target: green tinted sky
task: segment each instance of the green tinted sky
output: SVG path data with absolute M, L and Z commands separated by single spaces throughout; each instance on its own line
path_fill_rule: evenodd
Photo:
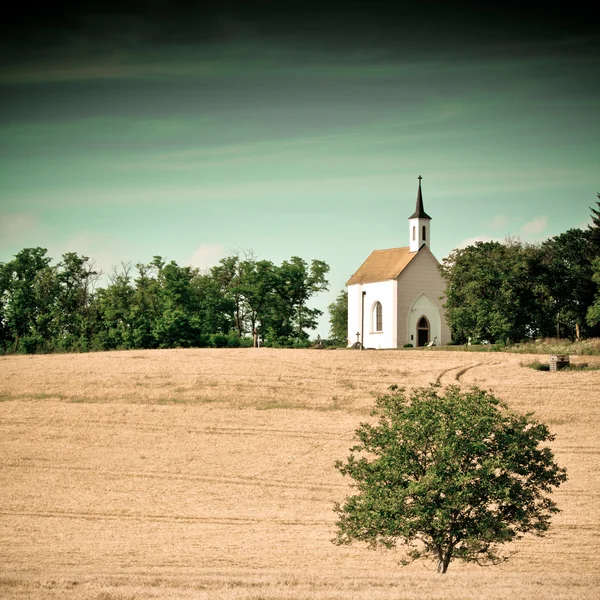
M 316 302 L 323 310 L 372 249 L 407 245 L 407 219 L 414 209 L 418 175 L 422 175 L 425 208 L 432 217 L 432 249 L 439 259 L 470 240 L 515 236 L 533 242 L 586 224 L 600 186 L 600 37 L 591 15 L 573 3 L 563 10 L 539 4 L 490 8 L 486 3 L 332 3 L 324 5 L 284 3 L 204 6 L 191 12 L 150 2 L 142 15 L 135 6 L 102 4 L 74 13 L 56 6 L 32 17 L 24 13 L 2 27 L 0 70 L 0 261 L 6 261 L 23 247 L 42 246 L 57 260 L 64 251 L 76 251 L 96 259 L 105 271 L 118 262 L 148 261 L 155 255 L 205 268 L 235 250 L 251 250 L 259 257 L 279 262 L 294 255 L 325 260 L 331 267 L 331 291 Z M 320 333 L 328 333 L 325 317 Z

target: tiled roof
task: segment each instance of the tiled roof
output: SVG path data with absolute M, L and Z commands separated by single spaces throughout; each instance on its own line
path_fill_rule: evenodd
M 347 285 L 385 281 L 397 278 L 401 273 L 418 253 L 409 251 L 409 247 L 400 247 L 373 251 L 365 261 L 347 282 Z

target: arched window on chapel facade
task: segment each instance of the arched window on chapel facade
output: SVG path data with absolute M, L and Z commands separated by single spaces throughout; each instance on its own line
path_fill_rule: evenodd
M 382 306 L 380 302 L 376 302 L 373 308 L 373 331 L 378 332 L 383 331 L 382 324 Z

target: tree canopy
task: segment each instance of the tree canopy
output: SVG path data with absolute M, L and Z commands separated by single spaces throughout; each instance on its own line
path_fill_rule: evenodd
M 408 546 L 407 560 L 430 556 L 435 560 L 439 573 L 445 573 L 453 559 L 494 565 L 507 557 L 500 554 L 500 546 L 529 532 L 541 535 L 549 529 L 551 516 L 559 510 L 548 494 L 567 479 L 566 470 L 555 463 L 551 450 L 544 444 L 554 439 L 545 425 L 534 420 L 531 415 L 521 415 L 511 411 L 489 392 L 476 388 L 463 392 L 456 386 L 450 387 L 443 393 L 438 385 L 415 389 L 408 398 L 402 389 L 392 386 L 389 393 L 378 398 L 373 415 L 379 418 L 374 424 L 362 423 L 356 431 L 358 441 L 345 461 L 336 461 L 336 469 L 353 479 L 357 493 L 348 497 L 343 505 L 336 504 L 335 510 L 338 515 L 336 544 L 349 544 L 355 541 L 367 542 L 371 547 L 393 548 L 399 543 Z
M 327 275 L 330 267 L 319 259 L 308 262 L 295 256 L 278 266 L 268 260 L 257 260 L 251 255 L 232 254 L 204 273 L 193 267 L 180 265 L 156 255 L 148 264 L 122 264 L 108 275 L 108 285 L 96 289 L 99 274 L 88 257 L 67 252 L 56 266 L 43 248 L 27 248 L 18 253 L 11 262 L 0 263 L 0 351 L 15 352 L 77 351 L 140 348 L 155 348 L 252 345 L 254 333 L 261 334 L 264 344 L 274 346 L 308 346 L 309 331 L 315 330 L 321 311 L 308 306 L 314 295 L 328 288 Z
M 337 344 L 346 345 L 348 341 L 348 291 L 345 289 L 338 294 L 334 302 L 328 305 L 331 341 Z
M 546 240 L 540 244 L 526 244 L 518 240 L 510 239 L 505 242 L 479 242 L 465 248 L 455 250 L 443 260 L 440 269 L 446 283 L 445 300 L 446 316 L 454 341 L 464 343 L 470 338 L 475 341 L 512 342 L 535 337 L 569 337 L 574 340 L 581 335 L 588 336 L 600 335 L 600 328 L 593 319 L 587 318 L 598 288 L 593 276 L 593 261 L 597 256 L 593 240 L 597 234 L 595 226 L 586 230 L 572 229 Z
M 534 290 L 531 285 L 532 273 L 529 248 L 515 241 L 505 244 L 494 242 L 480 242 L 462 249 L 455 250 L 443 261 L 441 271 L 446 281 L 446 314 L 455 340 L 464 342 L 470 337 L 479 340 L 515 340 L 527 337 L 529 320 L 535 300 Z

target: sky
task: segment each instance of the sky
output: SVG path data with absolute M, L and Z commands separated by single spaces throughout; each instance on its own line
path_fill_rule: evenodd
M 328 335 L 327 307 L 372 250 L 408 245 L 408 218 L 415 209 L 418 178 L 421 174 L 425 210 L 431 217 L 431 249 L 438 259 L 475 241 L 515 237 L 535 243 L 575 227 L 586 227 L 600 190 L 600 26 L 584 3 L 400 2 L 199 2 L 193 10 L 175 2 L 92 2 L 75 9 L 59 2 L 34 12 L 18 7 L 0 25 L 0 262 L 8 262 L 21 248 L 43 246 L 57 263 L 68 250 L 91 257 L 106 274 L 119 263 L 148 262 L 156 255 L 205 270 L 235 251 L 279 263 L 294 256 L 328 262 L 330 291 L 319 295 L 312 304 L 325 312 L 316 334 Z

